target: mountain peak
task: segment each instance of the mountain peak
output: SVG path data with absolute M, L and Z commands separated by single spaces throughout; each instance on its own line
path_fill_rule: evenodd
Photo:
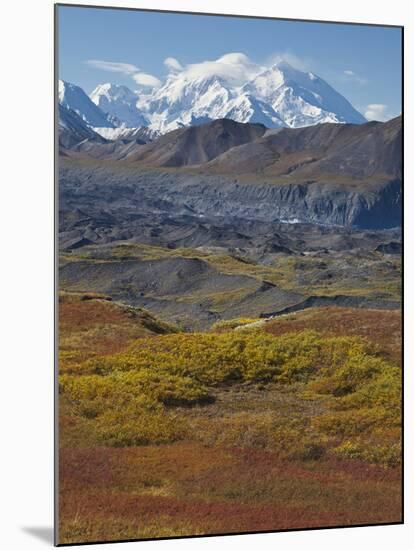
M 137 106 L 138 95 L 131 91 L 128 86 L 110 83 L 105 83 L 97 86 L 90 95 L 90 100 L 113 119 L 119 120 L 123 126 L 130 127 L 138 127 L 147 125 L 147 120 L 139 110 Z
M 312 83 L 316 83 L 317 81 L 321 80 L 315 73 L 311 72 L 304 71 L 293 66 L 288 62 L 284 60 L 279 60 L 267 70 L 257 76 L 266 74 L 269 75 L 279 75 L 285 84 L 293 83 L 298 84 L 305 86 L 312 86 Z
M 110 83 L 103 83 L 105 84 L 100 84 L 94 89 L 90 95 L 91 100 L 95 103 L 99 104 L 94 100 L 99 98 L 101 95 L 105 95 L 108 99 L 113 98 L 122 98 L 137 99 L 137 97 L 127 86 L 118 84 Z
M 281 60 L 259 74 L 243 88 L 252 95 L 259 98 L 264 102 L 270 105 L 287 126 L 294 127 L 302 127 L 326 122 L 353 123 L 360 124 L 366 122 L 365 118 L 340 94 L 321 78 L 312 72 L 305 72 L 295 68 L 286 61 Z
M 59 80 L 59 103 L 64 107 L 69 108 L 77 114 L 88 125 L 92 127 L 108 127 L 113 128 L 115 126 L 108 116 L 95 105 L 81 87 L 69 82 L 63 80 Z
M 295 71 L 296 69 L 290 63 L 283 59 L 279 60 L 272 66 L 280 70 L 284 71 L 290 71 L 288 70 Z

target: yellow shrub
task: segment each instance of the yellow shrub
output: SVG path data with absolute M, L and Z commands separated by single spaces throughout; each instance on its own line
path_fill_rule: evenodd
M 345 360 L 343 364 L 334 369 L 331 367 L 321 372 L 321 376 L 313 383 L 312 388 L 317 392 L 331 394 L 337 397 L 343 396 L 353 392 L 381 373 L 390 368 L 390 365 L 380 357 L 369 356 L 361 352 L 357 353 L 353 350 L 352 355 Z
M 321 338 L 317 333 L 309 331 L 277 337 L 258 331 L 248 333 L 232 332 L 221 333 L 175 334 L 149 339 L 140 339 L 125 353 L 87 361 L 81 367 L 84 373 L 105 375 L 114 371 L 121 371 L 149 369 L 157 372 L 166 371 L 172 374 L 195 377 L 202 383 L 211 385 L 240 380 L 255 382 L 267 381 L 290 382 L 305 380 L 322 367 L 333 368 L 365 347 L 366 343 L 358 338 Z
M 359 337 L 325 337 L 313 331 L 286 334 L 277 337 L 259 330 L 190 334 L 178 333 L 138 339 L 126 352 L 92 359 L 73 366 L 72 370 L 61 376 L 60 387 L 73 414 L 90 419 L 101 442 L 108 445 L 133 445 L 174 441 L 183 437 L 198 439 L 207 444 L 272 448 L 284 456 L 304 460 L 320 458 L 327 450 L 334 448 L 337 455 L 392 465 L 397 459 L 400 421 L 401 371 L 380 356 L 376 348 Z M 201 418 L 188 415 L 182 410 L 172 414 L 171 407 L 185 407 L 210 404 L 221 386 L 233 384 L 263 387 L 271 383 L 274 390 L 290 396 L 285 403 L 306 403 L 312 415 L 291 408 L 293 415 L 277 416 L 274 411 L 259 413 L 253 411 Z M 314 400 L 314 407 L 305 401 Z
M 381 426 L 387 423 L 388 417 L 385 409 L 375 408 L 365 408 L 363 409 L 354 409 L 342 411 L 335 411 L 329 412 L 314 418 L 312 424 L 315 429 L 329 435 L 338 436 L 348 436 L 362 433 L 373 428 L 375 426 Z
M 364 460 L 371 463 L 375 463 L 390 467 L 397 466 L 401 461 L 402 450 L 399 442 L 389 445 L 367 445 L 358 441 L 353 441 L 347 440 L 332 450 L 332 453 L 342 458 L 347 458 Z
M 240 326 L 243 326 L 260 320 L 256 318 L 234 318 L 236 319 L 221 320 L 217 321 L 212 325 L 211 330 L 214 331 L 218 331 L 231 330 Z
M 107 376 L 91 375 L 76 377 L 64 375 L 60 378 L 60 390 L 74 403 L 95 409 L 95 416 L 109 406 L 121 406 L 136 398 L 150 403 L 162 403 L 166 405 L 181 405 L 186 406 L 195 404 L 212 402 L 213 398 L 205 387 L 190 377 L 173 375 L 162 373 L 144 371 L 130 372 L 115 372 Z
M 123 410 L 110 409 L 100 416 L 97 422 L 97 430 L 98 438 L 105 444 L 109 446 L 125 446 L 155 444 L 170 443 L 185 438 L 188 434 L 188 429 L 183 419 L 167 413 L 161 409 L 149 410 L 145 408 L 137 407 L 132 405 Z

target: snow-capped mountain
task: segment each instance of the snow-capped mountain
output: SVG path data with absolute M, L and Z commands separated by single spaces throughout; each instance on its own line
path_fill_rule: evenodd
M 329 84 L 312 72 L 299 71 L 283 60 L 258 75 L 244 86 L 243 89 L 272 107 L 289 127 L 301 127 L 326 122 L 363 123 L 367 120 L 340 94 L 333 89 Z
M 70 109 L 79 115 L 82 120 L 89 126 L 94 127 L 105 127 L 114 128 L 116 125 L 110 119 L 107 113 L 98 108 L 91 100 L 82 88 L 71 83 L 59 79 L 59 104 L 62 106 Z
M 161 86 L 145 93 L 139 91 L 133 92 L 125 86 L 110 84 L 99 85 L 88 98 L 79 87 L 62 82 L 59 89 L 61 103 L 68 106 L 80 115 L 82 119 L 104 136 L 103 128 L 124 127 L 128 128 L 147 127 L 152 131 L 163 134 L 181 127 L 195 125 L 218 119 L 229 118 L 238 122 L 261 123 L 270 128 L 291 127 L 295 128 L 327 122 L 338 123 L 365 123 L 365 119 L 345 98 L 321 78 L 311 72 L 304 72 L 294 68 L 284 60 L 269 67 L 257 67 L 246 72 L 245 78 L 235 77 L 234 66 L 241 63 L 250 68 L 247 57 L 242 54 L 230 54 L 219 59 L 211 70 L 206 72 L 190 70 L 171 72 Z M 109 132 L 116 138 L 120 132 Z
M 328 83 L 313 73 L 300 71 L 294 68 L 285 61 L 281 61 L 259 72 L 241 86 L 236 84 L 224 74 L 193 75 L 186 72 L 169 75 L 164 85 L 159 88 L 150 96 L 146 95 L 139 97 L 136 105 L 146 118 L 148 126 L 163 133 L 184 126 L 221 118 L 230 118 L 239 122 L 260 122 L 269 127 L 300 127 L 325 122 L 361 123 L 366 122 L 365 118 L 340 94 L 333 89 Z
M 133 128 L 145 126 L 147 121 L 141 112 L 137 108 L 136 104 L 138 98 L 136 94 L 130 90 L 127 86 L 107 83 L 97 86 L 90 95 L 90 99 L 104 112 L 115 117 L 126 127 Z
M 213 75 L 206 78 L 202 76 L 194 79 L 189 79 L 179 74 L 177 75 L 170 75 L 165 84 L 161 87 L 151 96 L 145 95 L 138 99 L 137 106 L 147 117 L 149 127 L 164 133 L 185 126 L 203 123 L 216 119 L 229 118 L 239 122 L 259 122 L 271 127 L 286 126 L 270 105 L 243 91 L 238 87 L 232 87 L 226 79 L 221 76 Z

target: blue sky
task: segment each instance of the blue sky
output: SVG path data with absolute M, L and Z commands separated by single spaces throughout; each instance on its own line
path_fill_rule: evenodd
M 60 6 L 59 11 L 59 77 L 79 85 L 89 94 L 101 82 L 115 82 L 136 89 L 136 82 L 152 86 L 165 79 L 169 70 L 213 60 L 232 52 L 243 52 L 254 64 L 269 65 L 273 59 L 284 58 L 301 69 L 310 70 L 324 79 L 347 98 L 358 110 L 370 118 L 388 119 L 401 113 L 401 29 L 375 26 L 332 24 L 230 17 L 202 16 L 180 14 L 70 7 Z M 166 58 L 174 58 L 169 63 L 165 64 Z

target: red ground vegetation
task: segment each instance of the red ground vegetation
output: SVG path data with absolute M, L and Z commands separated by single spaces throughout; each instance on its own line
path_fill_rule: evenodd
M 271 530 L 342 525 L 395 522 L 400 521 L 400 496 L 397 483 L 400 475 L 398 469 L 385 469 L 356 461 L 350 462 L 331 459 L 322 462 L 305 464 L 282 461 L 277 454 L 265 450 L 210 448 L 196 444 L 183 443 L 170 445 L 115 449 L 102 448 L 88 449 L 63 449 L 61 453 L 60 480 L 61 507 L 60 512 L 62 542 L 77 542 L 76 534 L 82 533 L 81 540 L 115 540 L 123 537 L 142 538 L 166 535 L 182 535 Z

